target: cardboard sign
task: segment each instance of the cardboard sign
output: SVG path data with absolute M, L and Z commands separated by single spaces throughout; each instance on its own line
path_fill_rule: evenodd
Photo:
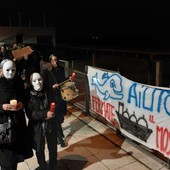
M 33 51 L 30 46 L 28 46 L 18 49 L 12 51 L 12 52 L 14 59 L 19 59 L 25 56 L 26 55 L 28 55 L 32 53 Z

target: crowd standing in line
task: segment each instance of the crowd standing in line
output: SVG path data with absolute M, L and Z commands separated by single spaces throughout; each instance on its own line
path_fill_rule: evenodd
M 9 111 L 7 112 L 16 113 L 11 115 L 15 115 L 19 112 L 18 116 L 14 116 L 19 120 L 15 121 L 18 123 L 16 131 L 16 134 L 24 134 L 28 133 L 29 140 L 25 137 L 27 144 L 23 140 L 16 138 L 16 142 L 14 142 L 14 149 L 12 144 L 10 146 L 11 152 L 9 155 L 8 159 L 6 159 L 5 151 L 1 157 L 2 150 L 0 150 L 0 164 L 2 170 L 10 170 L 6 167 L 12 167 L 12 170 L 16 170 L 18 162 L 24 161 L 24 159 L 30 158 L 33 154 L 32 150 L 33 148 L 36 152 L 37 161 L 41 169 L 41 170 L 45 170 L 47 166 L 44 153 L 45 144 L 46 140 L 49 152 L 49 170 L 54 170 L 57 166 L 57 145 L 60 145 L 61 147 L 65 147 L 64 136 L 62 125 L 64 121 L 64 117 L 67 112 L 67 102 L 62 99 L 59 84 L 66 80 L 65 72 L 64 67 L 59 64 L 59 57 L 55 54 L 51 54 L 49 57 L 49 67 L 42 70 L 40 65 L 42 58 L 39 51 L 33 49 L 32 53 L 28 55 L 24 54 L 22 58 L 16 60 L 12 55 L 12 53 L 8 51 L 9 55 L 7 55 L 7 50 L 0 52 L 0 61 L 4 61 L 5 58 L 10 60 L 7 62 L 12 62 L 11 67 L 6 72 L 10 71 L 16 75 L 9 79 L 5 78 L 4 73 L 5 70 L 0 71 L 0 91 L 5 87 L 5 94 L 7 95 L 4 99 L 4 105 L 0 103 L 1 108 L 0 109 L 0 124 L 1 122 L 1 113 L 4 117 L 4 112 Z M 16 111 L 9 103 L 10 97 L 9 99 L 8 89 L 10 93 L 15 94 L 20 97 L 15 98 L 19 101 Z M 51 102 L 55 102 L 55 108 L 54 112 L 49 111 L 49 106 Z M 14 50 L 18 48 L 18 44 L 14 43 L 11 50 Z M 28 130 L 25 118 L 25 112 L 27 116 L 29 121 Z M 22 83 L 22 88 L 18 85 Z M 5 146 L 0 144 L 0 148 Z M 21 141 L 23 145 L 19 146 Z M 8 82 L 13 82 L 12 85 Z M 25 143 L 28 148 L 25 148 Z M 0 63 L 4 66 L 3 62 Z M 0 99 L 2 94 L 0 93 Z M 8 88 L 8 83 L 10 87 Z M 22 138 L 22 135 L 19 136 Z M 7 85 L 3 85 L 7 83 Z M 4 119 L 3 117 L 2 123 Z M 18 139 L 20 140 L 18 143 Z M 22 149 L 22 153 L 20 149 Z
M 21 77 L 16 74 L 16 65 L 13 61 L 8 59 L 4 59 L 1 63 L 1 67 L 0 88 L 0 121 L 1 127 L 5 124 L 10 120 L 12 128 L 12 133 L 8 134 L 8 138 L 6 139 L 9 139 L 11 135 L 9 134 L 14 134 L 14 140 L 5 140 L 4 142 L 4 138 L 3 135 L 7 136 L 6 135 L 2 133 L 0 134 L 0 166 L 1 170 L 17 170 L 17 164 L 33 156 L 33 152 L 30 143 L 30 139 L 31 139 L 26 122 L 25 114 L 24 109 L 25 102 L 26 102 L 24 85 L 22 80 Z M 17 102 L 16 104 L 10 103 L 11 100 L 15 100 Z M 4 126 L 4 128 L 8 128 L 6 127 Z M 0 131 L 2 132 L 2 128 Z
M 44 86 L 44 82 L 43 78 L 39 73 L 35 72 L 30 76 L 30 82 L 28 88 L 27 86 L 28 96 L 28 100 L 26 104 L 26 113 L 29 120 L 28 125 L 30 132 L 32 135 L 32 146 L 35 151 L 37 159 L 37 161 L 41 170 L 45 170 L 47 169 L 47 165 L 45 157 L 45 142 L 47 139 L 47 145 L 49 152 L 49 170 L 55 170 L 57 166 L 57 160 L 56 162 L 57 156 L 57 131 L 55 122 L 53 121 L 55 115 L 54 110 L 50 111 L 50 104 L 48 100 L 46 90 Z

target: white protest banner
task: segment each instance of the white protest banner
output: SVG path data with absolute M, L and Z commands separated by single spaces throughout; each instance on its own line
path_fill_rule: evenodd
M 158 151 L 166 157 L 170 158 L 170 94 L 170 89 L 138 83 L 130 80 L 124 77 L 118 73 L 88 66 L 88 76 L 90 95 L 91 109 L 102 116 L 111 123 L 117 128 L 124 134 L 130 138 L 150 148 Z

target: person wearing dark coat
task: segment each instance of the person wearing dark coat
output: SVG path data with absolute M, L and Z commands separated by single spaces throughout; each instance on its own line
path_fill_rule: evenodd
M 7 59 L 8 59 L 12 60 L 13 58 L 13 57 L 12 53 L 8 50 L 7 49 L 6 45 L 5 44 L 1 46 L 0 49 L 0 62 L 2 62 L 2 60 Z
M 40 62 L 42 59 L 42 58 L 38 50 L 37 50 L 32 47 L 33 51 L 29 56 L 28 54 L 28 57 L 25 63 L 25 68 L 24 66 L 25 72 L 26 83 L 27 82 L 29 82 L 30 76 L 32 73 L 36 72 L 40 73 Z
M 49 56 L 49 63 L 51 64 L 51 68 L 50 68 L 43 70 L 42 74 L 44 75 L 45 85 L 47 89 L 47 92 L 49 99 L 50 102 L 55 101 L 56 106 L 55 109 L 55 114 L 56 116 L 54 117 L 57 127 L 57 140 L 61 147 L 65 147 L 64 139 L 64 135 L 62 127 L 62 123 L 64 122 L 64 116 L 66 115 L 67 111 L 67 102 L 62 99 L 61 93 L 59 88 L 57 88 L 57 85 L 62 82 L 63 82 L 67 79 L 65 75 L 65 71 L 64 67 L 59 64 L 59 59 L 57 55 L 55 54 L 53 54 Z
M 0 143 L 0 169 L 3 170 L 17 170 L 17 164 L 33 156 L 33 152 L 30 143 L 30 137 L 28 129 L 26 122 L 26 119 L 24 110 L 25 100 L 26 102 L 25 95 L 25 91 L 23 82 L 20 78 L 20 77 L 15 74 L 16 72 L 16 67 L 15 63 L 11 60 L 6 59 L 1 62 L 2 69 L 2 73 L 0 79 L 0 124 L 2 124 L 6 122 L 9 116 L 13 124 L 13 127 L 12 125 L 14 131 L 15 137 L 13 141 L 9 143 Z M 14 104 L 9 102 L 14 99 L 17 101 L 17 105 L 12 105 Z
M 32 47 L 33 52 L 31 54 L 23 56 L 23 58 L 21 59 L 16 61 L 17 65 L 18 74 L 20 74 L 24 80 L 26 84 L 29 83 L 29 79 L 31 74 L 35 72 L 39 72 L 40 74 L 40 62 L 42 59 L 42 58 L 38 50 L 37 50 Z
M 57 167 L 57 161 L 56 163 L 57 157 L 57 135 L 56 126 L 54 122 L 53 121 L 53 117 L 55 116 L 54 111 L 50 111 L 50 104 L 48 101 L 47 94 L 43 85 L 43 76 L 36 72 L 31 75 L 30 79 L 30 83 L 26 90 L 27 90 L 27 100 L 25 109 L 27 116 L 29 120 L 28 123 L 28 127 L 32 136 L 32 146 L 35 151 L 37 159 L 37 161 L 41 170 L 45 170 L 47 169 L 47 165 L 45 157 L 45 139 L 47 140 L 47 144 L 49 152 L 49 170 L 55 170 Z

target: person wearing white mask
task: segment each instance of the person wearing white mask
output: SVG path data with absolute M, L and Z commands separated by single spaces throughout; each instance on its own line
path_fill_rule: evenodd
M 29 120 L 28 122 L 28 126 L 32 135 L 32 146 L 35 151 L 40 170 L 45 170 L 47 169 L 47 165 L 45 155 L 45 145 L 46 141 L 44 140 L 47 140 L 47 144 L 49 152 L 49 170 L 55 170 L 57 167 L 57 134 L 56 130 L 52 124 L 52 120 L 54 116 L 55 116 L 54 111 L 50 111 L 50 104 L 48 101 L 47 95 L 44 86 L 43 78 L 41 74 L 36 72 L 35 72 L 30 76 L 30 80 L 29 85 L 27 88 L 28 99 L 26 105 L 25 109 L 27 116 Z
M 42 76 L 38 73 L 33 73 L 31 77 L 31 82 L 33 87 L 35 91 L 41 91 L 43 87 L 43 80 Z
M 25 98 L 24 99 L 25 95 L 24 96 L 25 91 L 23 81 L 16 74 L 16 66 L 15 64 L 12 60 L 6 59 L 1 62 L 1 67 L 2 71 L 0 81 L 0 124 L 2 125 L 7 122 L 9 118 L 12 123 L 12 128 L 14 132 L 14 140 L 8 141 L 9 142 L 4 142 L 0 135 L 0 169 L 3 170 L 17 170 L 17 164 L 20 162 L 24 161 L 24 160 L 33 156 L 33 152 L 30 144 L 29 143 L 29 138 L 30 138 L 26 122 L 24 110 Z M 15 104 L 14 104 L 10 101 L 15 101 Z

